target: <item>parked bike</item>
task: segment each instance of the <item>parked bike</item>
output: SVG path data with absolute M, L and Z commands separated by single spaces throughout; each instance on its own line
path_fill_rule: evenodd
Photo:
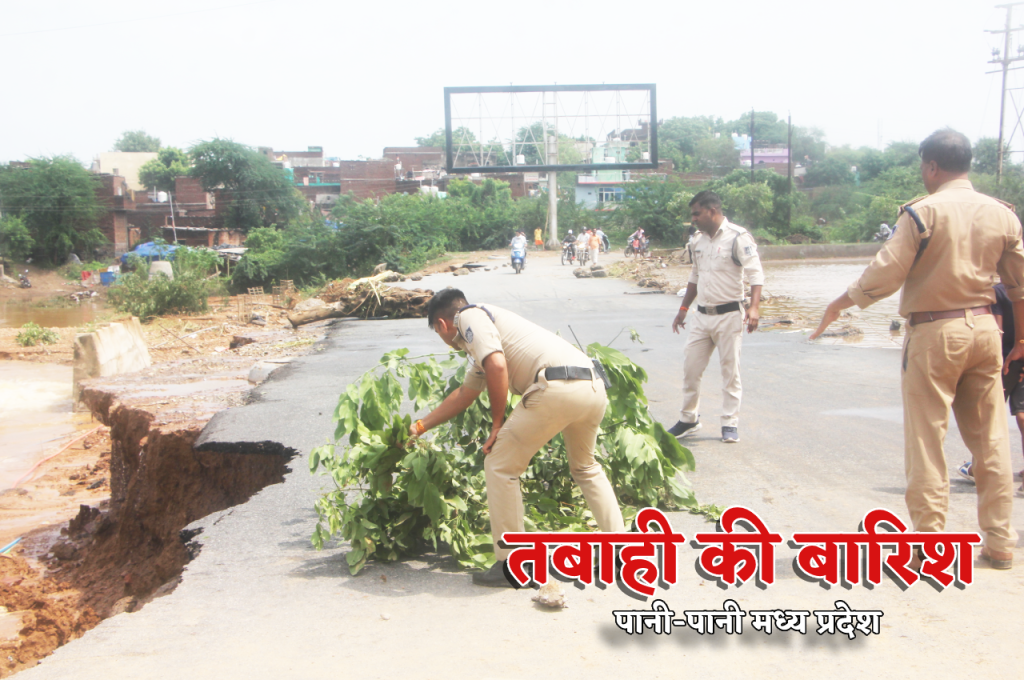
M 24 274 L 19 274 L 19 279 L 21 288 L 31 288 L 32 285 L 27 276 L 29 270 L 25 270 Z

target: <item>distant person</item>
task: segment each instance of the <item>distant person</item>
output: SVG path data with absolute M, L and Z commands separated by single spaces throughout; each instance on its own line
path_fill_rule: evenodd
M 598 265 L 598 254 L 600 253 L 602 242 L 600 236 L 597 235 L 593 229 L 588 230 L 589 235 L 588 240 L 589 253 L 592 265 Z
M 543 247 L 543 242 L 542 229 L 538 227 L 534 232 L 534 240 L 535 244 L 538 248 Z
M 818 337 L 846 309 L 855 305 L 864 308 L 902 289 L 899 313 L 908 320 L 901 365 L 905 447 L 906 501 L 915 532 L 944 532 L 949 499 L 949 475 L 943 447 L 951 406 L 962 437 L 972 455 L 972 472 L 978 488 L 978 520 L 985 539 L 980 557 L 996 569 L 1011 569 L 1017 534 L 1012 524 L 1013 477 L 1001 375 L 1013 361 L 1024 359 L 1024 324 L 1015 324 L 1016 342 L 1004 361 L 1001 356 L 1002 339 L 991 306 L 997 299 L 991 283 L 998 275 L 1012 304 L 1015 319 L 1024 319 L 1024 253 L 1021 224 L 1010 205 L 976 192 L 968 178 L 972 156 L 971 143 L 964 134 L 945 128 L 927 137 L 919 146 L 921 177 L 929 195 L 904 205 L 897 222 L 896 236 L 887 241 L 859 279 L 829 305 L 811 339 Z M 910 567 L 918 567 L 924 558 L 919 548 Z
M 691 306 L 698 302 L 686 342 L 683 366 L 683 397 L 679 421 L 667 431 L 680 439 L 700 430 L 699 409 L 701 379 L 713 352 L 717 347 L 721 364 L 723 397 L 721 421 L 721 440 L 726 443 L 739 442 L 738 417 L 742 394 L 739 366 L 745 315 L 747 332 L 752 333 L 759 325 L 759 306 L 764 277 L 754 238 L 747 230 L 731 223 L 721 212 L 721 198 L 713 191 L 700 191 L 689 203 L 692 221 L 698 232 L 689 245 L 693 264 L 682 304 L 672 324 L 673 331 L 678 334 L 680 328 L 685 328 Z M 751 293 L 750 307 L 744 312 L 744 277 L 749 280 Z
M 604 252 L 608 252 L 610 249 L 610 243 L 608 238 L 606 234 L 600 229 L 596 229 L 594 233 L 597 233 L 600 238 L 602 242 Z
M 527 241 L 524 233 L 520 231 L 515 234 L 510 244 L 513 249 L 522 248 L 525 252 Z

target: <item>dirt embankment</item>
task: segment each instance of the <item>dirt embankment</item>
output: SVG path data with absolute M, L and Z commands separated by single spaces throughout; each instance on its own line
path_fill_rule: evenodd
M 254 383 L 249 381 L 254 364 L 263 367 L 254 380 L 263 380 L 268 371 L 311 349 L 323 332 L 322 323 L 291 330 L 281 312 L 273 310 L 264 326 L 243 325 L 232 319 L 160 319 L 149 326 L 156 344 L 166 343 L 165 360 L 135 374 L 85 382 L 81 398 L 99 422 L 84 439 L 41 466 L 23 484 L 0 495 L 0 537 L 24 537 L 0 564 L 0 678 L 29 666 L 109 616 L 134 611 L 174 589 L 186 564 L 201 549 L 196 537 L 182 532 L 195 519 L 243 502 L 265 486 L 281 481 L 288 470 L 289 455 L 195 451 L 194 444 L 209 418 L 223 409 L 244 404 Z M 209 330 L 189 336 L 190 329 Z

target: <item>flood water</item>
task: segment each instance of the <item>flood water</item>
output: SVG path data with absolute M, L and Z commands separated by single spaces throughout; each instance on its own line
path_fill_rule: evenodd
M 21 301 L 0 300 L 0 328 L 19 328 L 27 323 L 32 322 L 42 327 L 54 328 L 75 327 L 82 326 L 95 320 L 107 309 L 98 303 L 86 301 L 70 307 L 47 307 Z
M 89 413 L 72 413 L 72 367 L 17 361 L 2 361 L 0 365 L 0 491 L 9 488 L 41 459 L 59 450 L 77 431 L 95 426 Z
M 857 262 L 763 263 L 765 277 L 764 292 L 781 298 L 761 304 L 762 319 L 784 315 L 800 316 L 804 322 L 793 327 L 816 328 L 827 305 L 844 292 L 863 272 L 869 261 Z M 821 338 L 817 343 L 850 344 L 867 347 L 902 347 L 904 322 L 898 313 L 900 292 L 893 295 L 863 310 L 853 306 L 849 311 L 854 317 L 840 319 L 829 328 L 834 329 L 847 323 L 863 331 L 863 335 L 846 338 Z M 890 325 L 893 319 L 899 320 L 902 327 L 901 332 L 890 332 Z

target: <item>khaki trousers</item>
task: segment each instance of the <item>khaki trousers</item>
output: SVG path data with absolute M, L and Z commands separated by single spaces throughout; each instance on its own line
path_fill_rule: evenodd
M 993 315 L 974 316 L 969 310 L 966 317 L 934 321 L 909 327 L 904 346 L 902 379 L 907 487 L 905 498 L 915 531 L 944 531 L 949 501 L 949 476 L 943 447 L 951 406 L 964 442 L 972 454 L 978 501 L 978 521 L 990 550 L 1012 552 L 1018 537 L 1011 524 L 1013 487 L 1006 413 L 1001 382 L 1001 336 Z
M 723 391 L 723 403 L 721 419 L 721 426 L 737 427 L 742 391 L 739 370 L 742 340 L 744 313 L 739 311 L 718 315 L 702 314 L 694 308 L 687 316 L 690 328 L 685 348 L 683 386 L 683 401 L 679 419 L 686 424 L 698 421 L 701 380 L 714 349 L 718 348 L 721 367 Z
M 497 544 L 503 532 L 524 531 L 524 509 L 519 480 L 535 454 L 560 431 L 564 435 L 571 477 L 578 484 L 601 531 L 614 532 L 624 531 L 623 518 L 612 487 L 594 453 L 597 434 L 607 403 L 604 386 L 601 381 L 563 380 L 548 381 L 541 375 L 536 383 L 527 390 L 500 431 L 490 454 L 485 456 L 484 463 L 492 535 L 496 559 L 505 559 L 511 550 L 499 548 Z

